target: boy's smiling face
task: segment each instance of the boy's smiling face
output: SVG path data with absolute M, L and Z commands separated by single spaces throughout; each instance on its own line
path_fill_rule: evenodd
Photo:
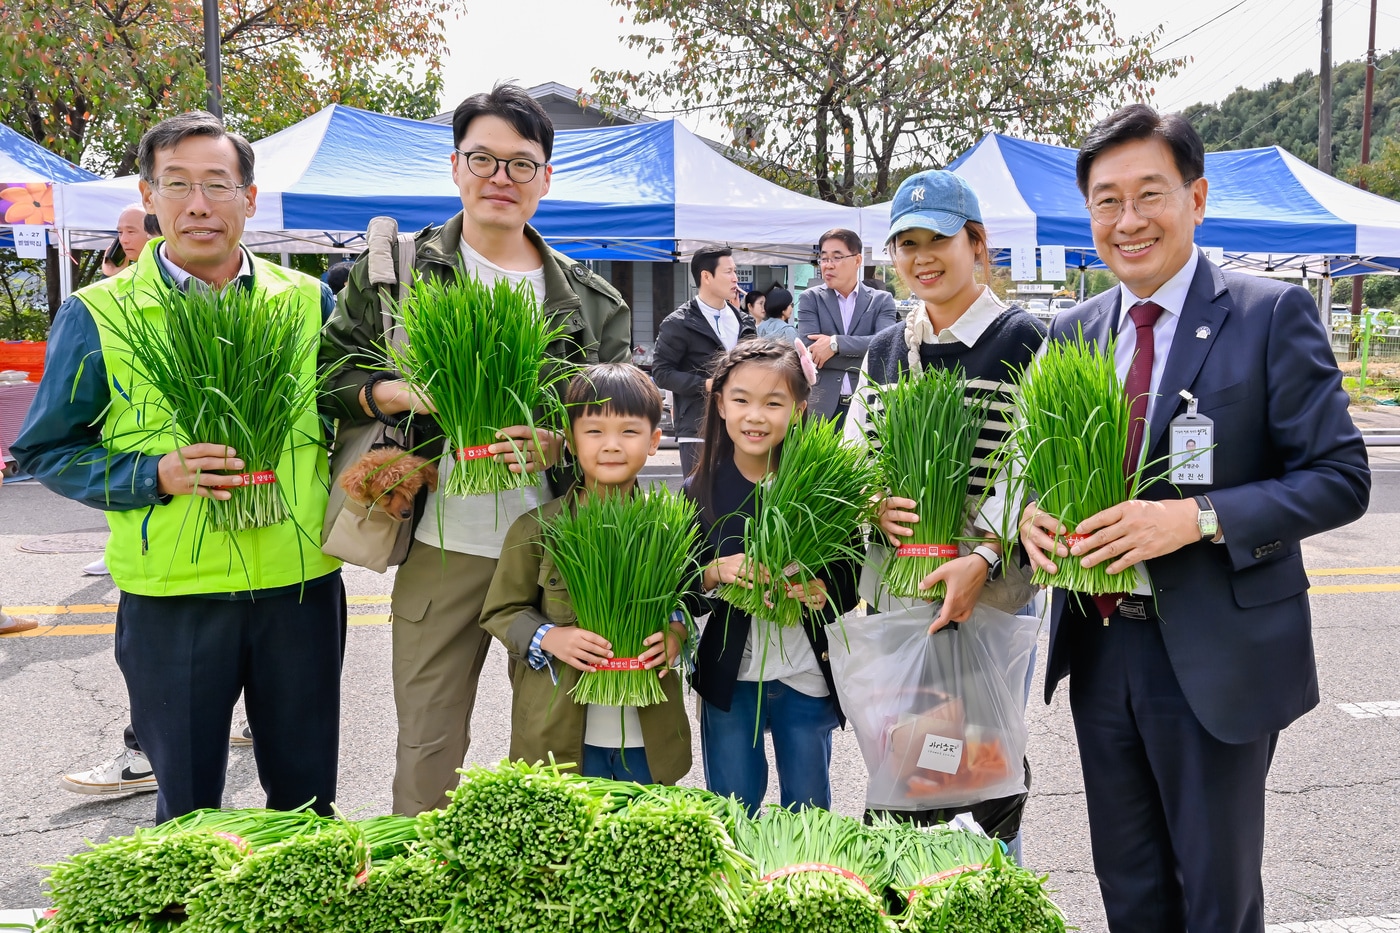
M 571 427 L 571 446 L 584 476 L 586 488 L 591 490 L 599 487 L 629 489 L 646 462 L 658 449 L 662 434 L 660 427 L 652 424 L 648 418 L 614 413 L 605 408 L 602 412 L 580 414 L 573 419 Z

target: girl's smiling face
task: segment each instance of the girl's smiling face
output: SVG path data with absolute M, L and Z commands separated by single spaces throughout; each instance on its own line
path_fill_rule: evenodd
M 734 445 L 736 461 L 742 472 L 746 463 L 766 473 L 770 452 L 782 442 L 792 418 L 806 407 L 805 401 L 800 403 L 794 398 L 787 374 L 779 367 L 754 362 L 740 364 L 730 372 L 717 403 L 717 410 Z

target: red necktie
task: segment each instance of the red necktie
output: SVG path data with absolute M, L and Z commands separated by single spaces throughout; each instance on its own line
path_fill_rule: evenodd
M 1163 312 L 1163 308 L 1152 301 L 1144 301 L 1131 308 L 1129 313 L 1136 330 L 1136 348 L 1125 382 L 1125 393 L 1130 403 L 1130 427 L 1128 448 L 1124 463 L 1125 476 L 1131 474 L 1137 467 L 1147 431 L 1147 412 L 1155 350 L 1153 327 Z M 1126 593 L 1112 593 L 1093 596 L 1092 600 L 1106 622 Z

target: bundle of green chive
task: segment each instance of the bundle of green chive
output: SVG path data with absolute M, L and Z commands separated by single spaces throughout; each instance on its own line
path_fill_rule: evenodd
M 695 572 L 694 559 L 697 543 L 694 503 L 661 487 L 647 493 L 625 496 L 614 493 L 588 494 L 573 511 L 563 509 L 545 528 L 544 545 L 565 580 L 579 626 L 608 640 L 614 655 L 608 667 L 582 674 L 571 694 L 580 705 L 645 706 L 666 701 L 656 670 L 643 670 L 636 658 L 646 650 L 645 638 L 667 629 L 673 612 L 680 607 L 680 595 Z
M 931 368 L 921 373 L 907 373 L 894 383 L 877 389 L 883 406 L 873 413 L 872 422 L 882 444 L 876 458 L 888 494 L 915 501 L 919 521 L 913 525 L 912 532 L 883 564 L 882 581 L 886 591 L 899 598 L 943 599 L 946 587 L 940 580 L 928 591 L 918 589 L 923 578 L 957 555 L 957 540 L 963 536 L 976 504 L 968 495 L 977 441 L 987 419 L 988 401 L 968 398 L 963 371 Z
M 1112 344 L 1102 350 L 1081 333 L 1073 340 L 1048 342 L 1044 354 L 1031 364 L 1022 378 L 1017 402 L 1018 424 L 1014 432 L 1015 456 L 1023 481 L 1034 491 L 1039 509 L 1057 519 L 1071 533 L 1058 540 L 1070 545 L 1076 542 L 1074 529 L 1091 515 L 1136 497 L 1142 469 L 1136 468 L 1125 477 L 1124 465 L 1129 441 L 1130 411 L 1123 384 L 1116 374 Z M 1076 556 L 1054 557 L 1058 572 L 1052 576 L 1037 568 L 1031 582 L 1087 594 L 1130 591 L 1139 583 L 1133 568 L 1116 575 L 1107 574 L 1107 562 L 1085 569 Z
M 318 438 L 298 436 L 295 423 L 313 409 L 320 381 L 308 372 L 318 350 L 318 334 L 308 331 L 301 312 L 286 294 L 269 296 L 236 284 L 217 290 L 195 287 L 186 292 L 170 290 L 162 295 L 158 314 L 129 308 L 105 321 L 128 352 L 143 384 L 128 390 L 137 398 L 147 391 L 157 392 L 169 413 L 179 447 L 196 443 L 224 444 L 234 449 L 244 464 L 245 484 L 230 489 L 231 499 L 202 499 L 209 531 L 234 533 L 277 524 L 290 516 L 281 484 L 292 479 L 275 475 L 284 454 L 295 445 L 323 443 Z
M 949 930 L 974 930 L 980 933 L 1065 933 L 1066 921 L 1044 887 L 1046 880 L 1008 860 L 1000 843 L 971 833 L 889 822 L 879 827 L 893 846 L 892 871 L 895 890 L 905 899 L 906 907 L 899 919 L 900 929 L 912 933 L 942 933 Z
M 460 273 L 452 282 L 418 279 L 397 311 L 408 341 L 402 348 L 389 348 L 390 361 L 421 396 L 432 399 L 437 422 L 448 438 L 451 467 L 441 487 L 451 496 L 483 495 L 538 484 L 537 474 L 514 473 L 485 450 L 499 441 L 498 430 L 515 425 L 534 425 L 538 413 L 558 408 L 550 387 L 568 376 L 565 368 L 549 366 L 548 347 L 563 332 L 540 307 L 528 281 L 512 285 L 504 278 L 487 287 L 473 274 Z
M 878 469 L 864 451 L 845 442 L 832 420 L 794 417 L 783 442 L 775 475 L 757 485 L 756 515 L 745 524 L 744 552 L 749 562 L 767 570 L 767 580 L 757 580 L 752 588 L 734 582 L 720 587 L 721 598 L 748 613 L 784 626 L 799 626 L 807 609 L 801 600 L 786 597 L 788 584 L 805 585 L 822 576 L 823 568 L 839 559 L 863 559 L 856 537 L 871 511 L 871 496 L 879 481 Z
M 640 793 L 606 793 L 609 806 L 564 871 L 564 898 L 570 909 L 568 929 L 593 933 L 711 933 L 734 929 L 740 921 L 745 885 L 752 875 L 752 863 L 737 851 L 722 816 L 726 806 L 709 804 L 688 789 L 653 786 Z M 614 783 L 599 781 L 593 783 L 595 790 L 606 792 Z
M 224 933 L 233 928 L 252 933 L 305 929 L 329 929 L 340 921 L 344 903 L 366 879 L 370 868 L 369 847 L 357 825 L 336 818 L 313 822 L 288 837 L 263 846 L 251 846 L 246 855 L 228 868 L 216 870 L 212 879 L 196 889 L 186 908 L 189 917 L 185 925 L 186 933 Z
M 759 876 L 743 906 L 748 933 L 785 933 L 818 929 L 832 933 L 886 933 L 895 929 L 884 909 L 883 893 L 888 883 L 890 867 L 871 832 L 857 820 L 817 808 L 805 808 L 795 812 L 771 805 L 758 819 L 741 826 L 737 844 L 754 862 Z

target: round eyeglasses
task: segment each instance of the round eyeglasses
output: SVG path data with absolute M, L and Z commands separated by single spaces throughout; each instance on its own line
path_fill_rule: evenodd
M 1159 216 L 1164 210 L 1170 195 L 1193 184 L 1196 179 L 1191 179 L 1176 187 L 1165 191 L 1147 190 L 1135 197 L 1121 198 L 1110 196 L 1101 197 L 1085 204 L 1093 220 L 1102 225 L 1109 226 L 1117 223 L 1124 213 L 1129 202 L 1133 204 L 1135 212 L 1144 219 L 1153 219 Z
M 463 157 L 468 169 L 473 175 L 483 178 L 493 178 L 503 164 L 506 168 L 506 172 L 511 181 L 521 184 L 533 181 L 540 167 L 548 163 L 534 161 L 523 157 L 516 157 L 508 159 L 502 159 L 483 151 L 464 151 L 456 148 L 457 153 Z

